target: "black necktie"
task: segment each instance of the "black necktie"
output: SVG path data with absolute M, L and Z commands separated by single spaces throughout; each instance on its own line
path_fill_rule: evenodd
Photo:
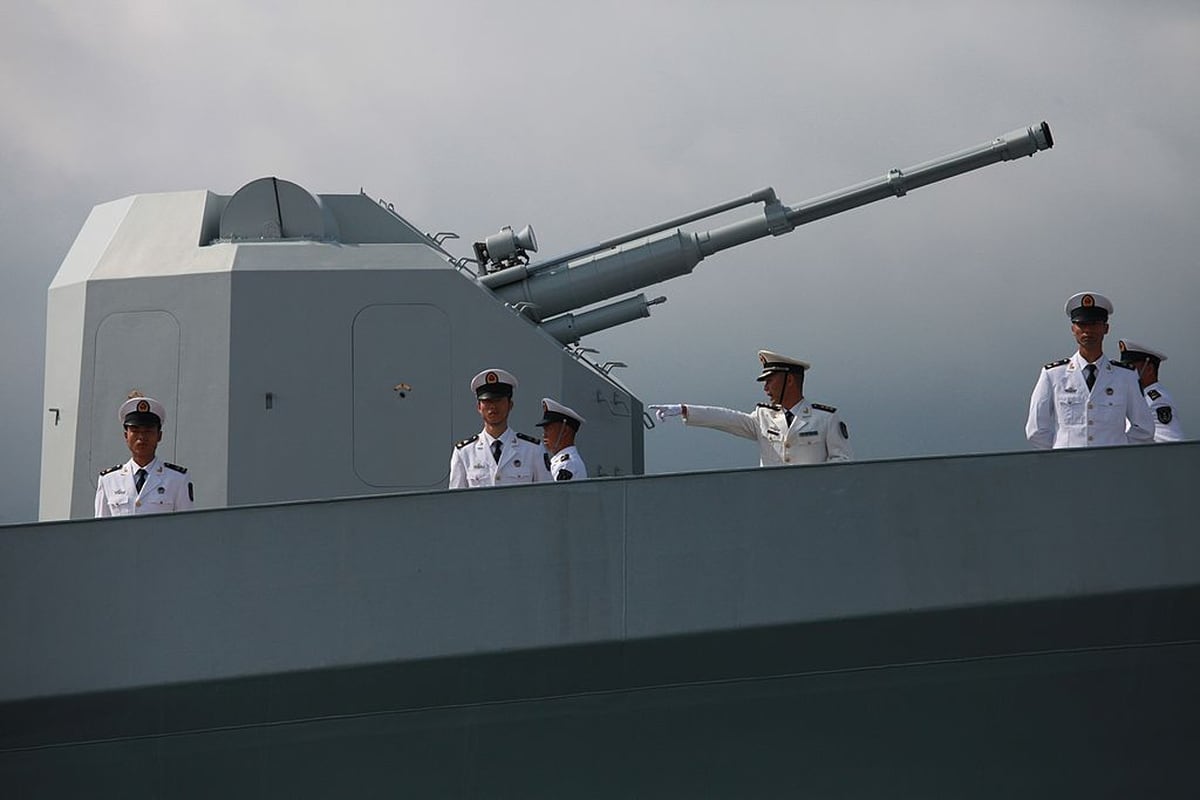
M 789 410 L 785 410 L 785 418 L 788 426 L 790 427 L 794 419 L 794 414 Z
M 139 468 L 135 473 L 135 487 L 138 494 L 141 491 L 147 476 L 147 472 L 143 469 Z
M 1086 374 L 1085 379 L 1089 391 L 1093 388 L 1096 378 L 1096 366 L 1093 364 L 1087 364 L 1085 367 Z
M 502 447 L 502 443 L 499 439 L 492 441 L 491 449 L 495 462 L 499 463 Z

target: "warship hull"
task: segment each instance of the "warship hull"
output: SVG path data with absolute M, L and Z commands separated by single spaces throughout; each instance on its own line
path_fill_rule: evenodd
M 1200 466 L 1200 442 L 1173 445 L 910 459 L 604 479 L 569 484 L 396 494 L 199 511 L 171 516 L 41 523 L 0 529 L 0 637 L 0 783 L 9 797 L 585 796 L 1046 797 L 1192 797 L 1200 722 L 1200 544 L 1190 504 Z

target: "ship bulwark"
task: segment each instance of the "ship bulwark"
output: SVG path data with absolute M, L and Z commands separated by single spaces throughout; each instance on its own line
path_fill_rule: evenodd
M 570 484 L 422 493 L 202 511 L 170 516 L 12 526 L 0 529 L 0 641 L 0 781 L 21 796 L 345 796 L 383 791 L 486 796 L 674 795 L 967 796 L 1182 796 L 1200 738 L 1195 721 L 1200 710 L 1200 547 L 1190 503 L 1200 465 L 1200 443 L 1143 447 L 920 459 L 594 480 Z

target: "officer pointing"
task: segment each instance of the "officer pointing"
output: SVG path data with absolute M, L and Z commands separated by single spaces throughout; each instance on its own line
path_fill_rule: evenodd
M 470 383 L 476 397 L 477 410 L 484 422 L 483 431 L 457 443 L 451 455 L 449 489 L 548 481 L 550 477 L 539 438 L 514 431 L 508 427 L 508 418 L 513 406 L 513 393 L 518 384 L 517 378 L 505 370 L 494 368 L 479 372 Z
M 1103 340 L 1109 329 L 1108 318 L 1114 312 L 1111 300 L 1093 291 L 1071 295 L 1064 307 L 1079 349 L 1072 356 L 1044 365 L 1032 393 L 1026 428 L 1027 438 L 1034 447 L 1040 449 L 1146 443 L 1153 441 L 1154 429 L 1153 418 L 1141 394 L 1136 375 L 1131 367 L 1119 361 L 1110 361 L 1103 353 Z
M 757 440 L 760 446 L 760 466 L 821 463 L 828 461 L 846 461 L 853 458 L 847 425 L 837 417 L 837 408 L 805 400 L 803 391 L 804 377 L 811 364 L 772 351 L 760 350 L 758 356 L 762 369 L 757 379 L 771 400 L 771 404 L 759 404 L 753 412 L 747 413 L 725 408 L 683 404 L 649 406 L 661 420 L 667 417 L 682 415 L 686 425 L 717 429 L 744 438 Z
M 118 409 L 118 418 L 123 425 L 125 442 L 132 456 L 130 460 L 102 471 L 99 476 L 94 505 L 94 517 L 105 517 L 161 513 L 193 508 L 194 496 L 192 483 L 187 479 L 187 468 L 162 461 L 155 452 L 162 437 L 162 426 L 166 419 L 166 412 L 160 401 L 134 393 Z

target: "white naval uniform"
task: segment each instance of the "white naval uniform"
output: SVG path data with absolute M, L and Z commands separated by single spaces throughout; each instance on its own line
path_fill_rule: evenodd
M 499 463 L 493 457 L 491 446 L 494 439 L 486 430 L 456 444 L 450 459 L 449 489 L 551 481 L 540 440 L 516 432 L 509 427 L 498 439 L 503 443 Z
M 184 468 L 166 462 L 157 457 L 144 468 L 147 474 L 140 493 L 136 490 L 135 473 L 139 468 L 132 458 L 124 464 L 102 472 L 99 476 L 94 506 L 95 517 L 103 517 L 148 514 L 185 510 L 193 508 L 193 490 Z
M 787 424 L 785 410 L 778 406 L 759 404 L 753 412 L 749 413 L 718 407 L 686 405 L 685 423 L 690 426 L 712 428 L 760 442 L 760 466 L 821 463 L 828 461 L 846 461 L 853 458 L 846 427 L 837 417 L 835 409 L 803 400 L 791 409 L 794 415 L 791 425 Z
M 1027 438 L 1035 448 L 1041 449 L 1146 443 L 1153 441 L 1154 419 L 1141 393 L 1136 373 L 1131 368 L 1102 356 L 1096 362 L 1096 379 L 1090 393 L 1086 384 L 1084 368 L 1088 362 L 1077 352 L 1069 358 L 1045 365 L 1033 390 L 1026 429 Z
M 576 446 L 572 445 L 562 449 L 550 458 L 549 466 L 550 474 L 555 481 L 585 480 L 588 476 L 586 467 L 580 455 Z
M 1146 387 L 1144 394 L 1145 398 L 1154 420 L 1154 442 L 1172 442 L 1181 441 L 1185 439 L 1176 409 L 1170 396 L 1160 383 L 1157 382 Z

